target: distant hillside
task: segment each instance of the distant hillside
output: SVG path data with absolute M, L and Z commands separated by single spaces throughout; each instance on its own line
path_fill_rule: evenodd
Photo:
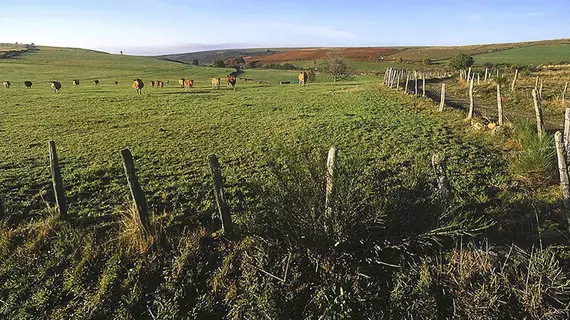
M 272 55 L 293 50 L 294 48 L 285 49 L 285 48 L 258 48 L 254 49 L 239 49 L 217 50 L 202 51 L 198 52 L 175 54 L 157 56 L 159 57 L 157 58 L 185 63 L 192 63 L 193 59 L 197 59 L 201 65 L 211 64 L 215 59 L 228 60 L 238 57 L 261 56 Z
M 269 64 L 295 62 L 295 65 L 302 65 L 301 61 L 307 61 L 322 60 L 332 53 L 339 54 L 349 60 L 361 62 L 397 62 L 419 63 L 427 59 L 442 62 L 460 53 L 465 53 L 471 55 L 476 55 L 501 52 L 521 48 L 547 46 L 553 47 L 569 45 L 570 39 L 559 39 L 555 40 L 549 40 L 526 42 L 461 46 L 436 46 L 414 47 L 390 47 L 336 48 L 288 48 L 276 49 L 272 48 L 262 49 L 248 49 L 216 50 L 159 56 L 159 58 L 186 63 L 190 63 L 197 58 L 200 64 L 209 64 L 216 59 L 229 60 L 239 57 L 244 57 L 247 62 L 257 62 L 261 64 Z M 555 50 L 545 50 L 552 53 L 552 57 L 547 55 L 539 57 L 548 61 L 562 61 L 560 55 L 566 54 L 566 51 L 562 52 Z

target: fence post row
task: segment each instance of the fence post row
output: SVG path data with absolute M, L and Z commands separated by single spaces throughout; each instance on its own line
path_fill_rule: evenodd
M 233 233 L 233 227 L 230 214 L 229 208 L 225 200 L 223 190 L 222 174 L 220 169 L 218 160 L 215 154 L 209 154 L 209 162 L 212 176 L 213 180 L 213 188 L 215 199 L 218 209 L 219 217 L 221 221 L 222 227 L 224 234 L 229 235 Z
M 55 199 L 58 211 L 61 217 L 65 218 L 67 214 L 67 206 L 61 174 L 57 155 L 55 142 L 51 139 L 48 143 L 49 150 L 50 168 Z
M 148 227 L 150 224 L 150 217 L 149 210 L 147 204 L 145 195 L 140 185 L 135 171 L 135 167 L 133 158 L 131 153 L 129 149 L 122 149 L 121 152 L 124 168 L 125 173 L 131 194 L 139 217 L 144 227 Z

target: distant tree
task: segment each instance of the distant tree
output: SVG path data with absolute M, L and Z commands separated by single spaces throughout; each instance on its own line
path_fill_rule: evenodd
M 214 67 L 223 68 L 225 67 L 225 62 L 221 59 L 217 59 L 213 61 L 212 64 Z
M 193 59 L 192 61 L 192 65 L 198 66 L 199 64 L 199 63 L 198 59 Z
M 463 53 L 460 54 L 455 56 L 450 59 L 449 64 L 451 67 L 457 70 L 464 69 L 472 66 L 474 62 L 474 61 L 473 57 Z
M 245 64 L 246 62 L 243 57 L 239 57 L 235 59 L 235 62 L 239 64 Z
M 282 66 L 283 69 L 286 70 L 295 70 L 296 68 L 293 64 L 289 63 L 284 63 Z
M 344 59 L 340 56 L 329 56 L 324 62 L 324 66 L 323 70 L 331 76 L 334 82 L 341 79 L 345 78 L 350 72 L 347 64 Z

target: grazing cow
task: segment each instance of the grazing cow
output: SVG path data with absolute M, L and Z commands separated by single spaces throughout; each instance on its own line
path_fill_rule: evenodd
M 54 93 L 59 93 L 60 90 L 62 86 L 61 83 L 60 83 L 56 81 L 51 81 L 51 87 L 54 91 Z
M 183 78 L 178 81 L 178 82 L 180 86 L 180 88 L 183 88 L 184 87 L 184 83 L 185 79 Z
M 195 80 L 185 79 L 184 82 L 184 87 L 187 91 L 188 90 L 193 87 L 194 81 Z
M 162 81 L 157 80 L 155 83 L 156 87 L 158 88 L 162 88 L 164 86 L 164 82 Z
M 303 71 L 302 73 L 301 71 L 298 77 L 299 83 L 300 86 L 304 86 L 306 85 L 307 77 L 308 77 L 307 73 Z
M 214 89 L 218 89 L 220 85 L 220 78 L 212 78 L 211 82 L 213 90 Z
M 96 79 L 95 81 L 94 79 L 94 83 L 97 87 L 99 83 L 99 80 Z
M 25 81 L 24 83 L 25 85 L 28 89 L 32 87 L 32 82 L 30 81 Z
M 137 95 L 141 95 L 144 84 L 142 80 L 138 78 L 133 80 L 133 83 L 132 87 L 137 90 L 135 91 L 139 94 Z
M 155 81 L 150 81 L 151 87 L 154 87 L 155 85 Z
M 76 87 L 80 86 L 79 85 L 79 80 L 73 80 L 73 85 Z
M 114 81 L 114 85 L 118 85 L 118 81 Z
M 168 81 L 167 79 L 166 84 L 169 84 L 169 80 Z
M 3 85 L 7 88 L 9 88 L 11 84 L 10 81 L 6 81 L 2 83 L 4 84 Z
M 235 76 L 231 75 L 230 75 L 226 78 L 226 82 L 227 88 L 231 88 L 235 90 L 236 78 Z

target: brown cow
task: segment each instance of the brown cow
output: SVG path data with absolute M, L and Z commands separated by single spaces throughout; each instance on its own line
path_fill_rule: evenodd
M 155 86 L 158 88 L 162 88 L 164 86 L 164 82 L 162 81 L 157 80 L 156 82 L 155 80 Z
M 235 90 L 236 78 L 235 76 L 231 75 L 230 75 L 226 78 L 226 82 L 227 88 L 231 88 Z
M 194 80 L 189 79 L 185 79 L 183 84 L 185 89 L 188 90 L 193 87 L 194 81 Z
M 142 94 L 142 90 L 144 86 L 144 84 L 142 80 L 138 78 L 133 80 L 133 83 L 132 87 L 137 90 L 135 91 L 140 95 Z
M 60 85 L 62 84 L 56 81 L 51 81 L 50 84 L 51 82 L 51 87 L 54 91 L 54 93 L 59 93 L 60 90 L 62 86 Z
M 214 89 L 218 89 L 220 85 L 220 78 L 212 78 L 211 82 L 213 90 Z

